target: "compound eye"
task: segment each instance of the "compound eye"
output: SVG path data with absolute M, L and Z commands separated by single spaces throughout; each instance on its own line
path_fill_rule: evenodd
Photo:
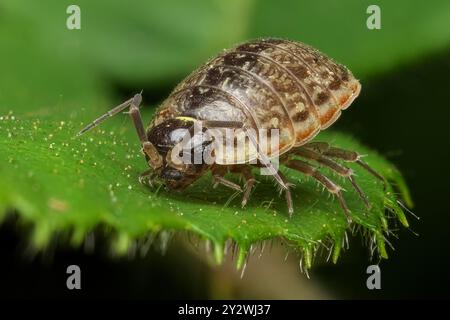
M 161 155 L 166 155 L 168 151 L 176 145 L 180 143 L 189 132 L 188 127 L 183 121 L 176 119 L 169 119 L 165 121 L 154 127 L 149 131 L 147 135 L 149 140 L 157 149 Z
M 174 145 L 182 141 L 184 138 L 189 132 L 189 130 L 184 128 L 180 128 L 176 129 L 171 132 L 170 133 L 170 139 L 172 144 Z

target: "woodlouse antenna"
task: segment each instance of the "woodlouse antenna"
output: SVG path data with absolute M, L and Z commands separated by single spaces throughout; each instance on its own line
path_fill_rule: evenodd
M 125 109 L 129 107 L 131 110 L 127 113 L 130 115 L 139 138 L 144 152 L 149 158 L 148 162 L 149 166 L 154 169 L 159 168 L 162 164 L 162 159 L 155 147 L 148 139 L 145 130 L 139 110 L 139 107 L 142 101 L 142 90 L 141 93 L 134 95 L 134 97 L 115 107 L 106 113 L 99 117 L 89 124 L 78 133 L 76 137 L 80 136 L 98 125 L 107 119 L 111 117 Z
M 113 108 L 90 123 L 79 132 L 77 133 L 76 137 L 78 137 L 89 131 L 94 128 L 107 119 L 111 117 L 129 107 L 132 102 L 134 98 L 132 98 Z

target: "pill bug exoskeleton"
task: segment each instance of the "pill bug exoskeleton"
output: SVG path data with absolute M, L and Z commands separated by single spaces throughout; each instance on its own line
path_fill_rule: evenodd
M 279 39 L 262 39 L 241 44 L 220 54 L 196 70 L 180 83 L 158 109 L 148 128 L 144 129 L 139 111 L 142 98 L 139 94 L 101 116 L 82 130 L 80 135 L 109 117 L 128 107 L 142 145 L 144 154 L 150 168 L 140 178 L 151 183 L 158 180 L 171 189 L 182 189 L 195 181 L 207 171 L 211 171 L 216 184 L 221 184 L 244 193 L 242 205 L 246 204 L 255 181 L 250 166 L 266 167 L 286 195 L 289 213 L 294 211 L 288 182 L 281 172 L 275 169 L 270 160 L 276 154 L 271 151 L 264 154 L 255 147 L 250 151 L 233 150 L 233 157 L 228 153 L 223 153 L 215 159 L 214 163 L 177 163 L 172 160 L 179 149 L 174 148 L 186 134 L 192 134 L 192 129 L 199 124 L 205 129 L 222 129 L 247 132 L 251 128 L 257 132 L 266 129 L 279 129 L 279 142 L 276 152 L 284 165 L 316 179 L 330 192 L 336 195 L 349 220 L 348 209 L 341 192 L 342 188 L 320 172 L 315 165 L 326 166 L 339 175 L 348 178 L 366 205 L 369 206 L 367 198 L 354 179 L 352 170 L 335 160 L 358 163 L 378 178 L 383 179 L 380 175 L 360 160 L 360 156 L 355 152 L 333 147 L 325 142 L 309 142 L 317 133 L 331 125 L 359 94 L 361 86 L 349 70 L 310 46 L 297 42 Z M 228 172 L 240 173 L 245 179 L 244 189 L 223 177 Z M 191 155 L 204 152 L 206 148 L 211 148 L 212 143 L 206 143 L 202 140 L 202 144 L 190 148 Z M 250 139 L 257 148 L 258 136 Z

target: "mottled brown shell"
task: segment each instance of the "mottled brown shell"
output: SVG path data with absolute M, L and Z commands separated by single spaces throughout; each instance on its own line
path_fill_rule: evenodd
M 302 43 L 279 39 L 262 39 L 241 44 L 215 57 L 195 71 L 179 84 L 158 110 L 151 126 L 158 124 L 168 118 L 178 116 L 189 116 L 201 120 L 243 121 L 247 127 L 257 130 L 276 128 L 280 129 L 280 141 L 278 153 L 282 154 L 309 141 L 321 130 L 325 129 L 337 120 L 343 110 L 347 108 L 358 95 L 361 85 L 347 68 L 335 62 L 317 50 Z M 226 164 L 237 160 L 219 159 L 217 163 Z M 247 154 L 244 162 L 257 156 Z

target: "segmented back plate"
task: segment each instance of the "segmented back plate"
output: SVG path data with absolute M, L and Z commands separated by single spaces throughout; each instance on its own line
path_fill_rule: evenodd
M 319 131 L 329 127 L 352 102 L 360 92 L 360 84 L 347 68 L 335 62 L 317 50 L 302 43 L 279 39 L 262 39 L 241 44 L 215 57 L 195 71 L 179 84 L 159 109 L 152 125 L 158 124 L 168 117 L 181 116 L 189 116 L 199 119 L 230 121 L 243 121 L 247 128 L 252 128 L 256 130 L 276 128 L 280 130 L 280 140 L 278 155 L 287 152 L 293 147 L 304 144 L 313 138 Z M 222 164 L 247 162 L 256 157 L 255 151 L 238 152 L 233 155 L 223 154 L 216 161 Z M 242 157 L 236 160 L 236 154 Z

